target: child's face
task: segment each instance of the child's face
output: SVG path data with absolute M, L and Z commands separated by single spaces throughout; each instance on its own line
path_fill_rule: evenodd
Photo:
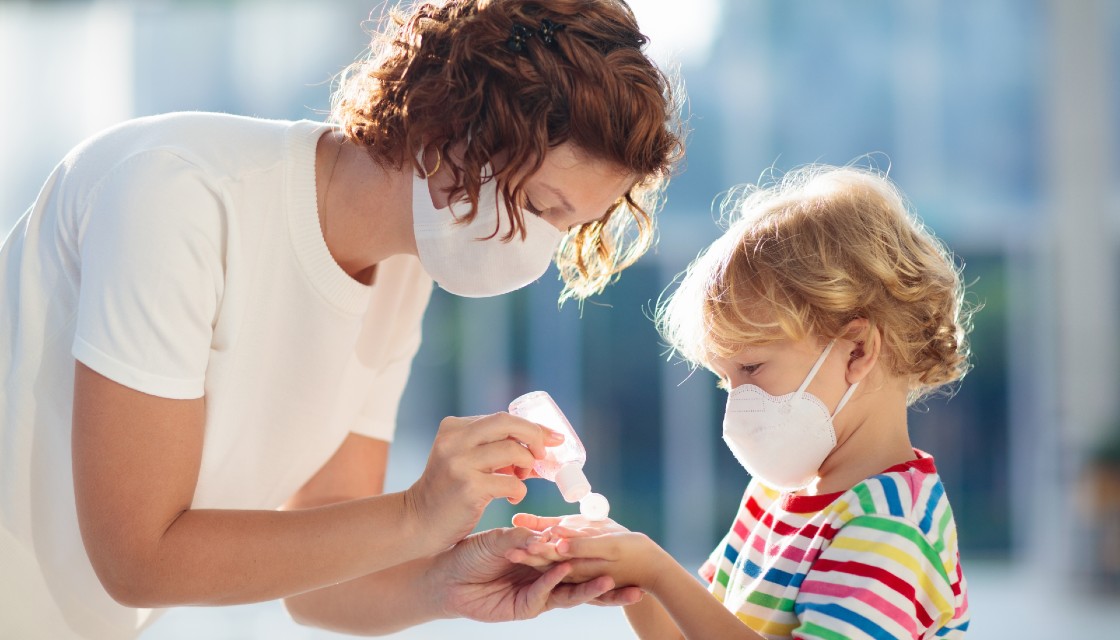
M 712 367 L 729 390 L 745 384 L 756 385 L 771 395 L 779 396 L 796 391 L 802 383 L 828 343 L 815 335 L 798 341 L 785 339 L 763 345 L 750 346 L 727 358 L 711 358 Z M 848 380 L 848 368 L 854 343 L 839 339 L 806 390 L 824 402 L 830 409 L 834 407 L 851 384 Z

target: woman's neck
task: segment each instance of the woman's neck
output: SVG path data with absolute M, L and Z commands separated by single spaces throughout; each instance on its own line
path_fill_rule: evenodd
M 365 149 L 348 141 L 338 131 L 329 131 L 321 136 L 316 149 L 316 184 L 320 223 L 326 244 L 332 256 L 342 269 L 359 282 L 372 283 L 377 264 L 392 256 L 402 254 L 417 254 L 412 224 L 412 164 L 407 162 L 400 168 L 382 165 L 374 161 Z

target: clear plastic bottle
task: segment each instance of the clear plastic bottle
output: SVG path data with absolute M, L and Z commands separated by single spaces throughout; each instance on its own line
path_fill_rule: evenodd
M 609 504 L 605 497 L 591 491 L 591 486 L 582 469 L 586 461 L 586 450 L 570 423 L 548 393 L 543 391 L 535 391 L 522 395 L 510 403 L 509 412 L 560 433 L 565 437 L 564 442 L 556 446 L 547 448 L 545 458 L 537 461 L 534 466 L 537 475 L 556 483 L 565 501 L 570 503 L 579 502 L 581 514 L 589 520 L 604 520 L 609 514 Z

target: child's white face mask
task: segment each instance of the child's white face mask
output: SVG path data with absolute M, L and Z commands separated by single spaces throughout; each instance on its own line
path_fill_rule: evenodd
M 427 179 L 416 175 L 414 183 L 412 207 L 415 237 L 420 261 L 426 271 L 440 287 L 455 295 L 474 298 L 500 295 L 523 287 L 540 278 L 547 270 L 565 234 L 540 217 L 529 213 L 523 215 L 526 235 L 523 241 L 518 233 L 507 243 L 500 239 L 511 229 L 505 205 L 498 196 L 496 180 L 489 180 L 481 186 L 476 216 L 469 224 L 456 223 L 456 207 L 460 208 L 459 216 L 465 215 L 470 208 L 466 202 L 453 203 L 440 210 L 433 205 Z
M 832 419 L 842 409 L 856 389 L 858 382 L 850 386 L 832 415 L 820 399 L 805 391 L 834 345 L 834 340 L 824 350 L 797 391 L 777 397 L 754 385 L 741 385 L 729 391 L 723 424 L 723 438 L 737 459 L 751 475 L 767 485 L 782 491 L 796 491 L 809 485 L 816 476 L 820 466 L 836 445 L 836 437 Z

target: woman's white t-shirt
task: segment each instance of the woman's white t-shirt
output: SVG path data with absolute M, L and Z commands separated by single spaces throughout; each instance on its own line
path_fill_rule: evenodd
M 272 509 L 278 507 L 320 468 L 350 432 L 390 441 L 432 285 L 415 256 L 398 256 L 380 263 L 373 287 L 353 281 L 333 260 L 322 236 L 316 204 L 315 148 L 329 124 L 273 121 L 218 114 L 185 113 L 130 120 L 83 143 L 64 159 L 0 249 L 0 584 L 0 638 L 131 638 L 154 619 L 156 612 L 122 607 L 106 594 L 93 572 L 79 536 L 72 483 L 70 440 L 75 359 L 116 382 L 151 395 L 182 399 L 206 397 L 206 423 L 200 474 L 192 506 L 211 509 Z

